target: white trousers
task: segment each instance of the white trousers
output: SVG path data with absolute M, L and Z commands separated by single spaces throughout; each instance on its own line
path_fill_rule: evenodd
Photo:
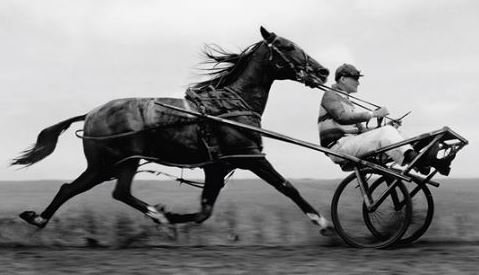
M 404 140 L 404 139 L 396 128 L 389 125 L 382 127 L 362 133 L 358 135 L 347 135 L 338 140 L 330 149 L 341 153 L 358 157 L 381 148 Z M 413 149 L 411 145 L 408 144 L 388 151 L 385 153 L 392 158 L 395 163 L 402 165 L 404 158 L 404 153 L 409 149 Z M 329 157 L 336 163 L 340 163 L 344 161 L 343 159 L 333 156 Z

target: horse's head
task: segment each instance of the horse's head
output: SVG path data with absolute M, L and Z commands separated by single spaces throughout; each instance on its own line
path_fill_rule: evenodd
M 269 32 L 262 26 L 260 30 L 266 44 L 269 49 L 269 60 L 273 66 L 275 78 L 280 79 L 289 79 L 298 81 L 306 84 L 307 86 L 314 87 L 325 82 L 329 74 L 329 70 L 321 65 L 307 54 L 299 47 L 294 43 L 271 32 Z

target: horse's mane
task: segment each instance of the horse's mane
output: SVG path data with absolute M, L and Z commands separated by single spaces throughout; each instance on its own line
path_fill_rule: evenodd
M 211 78 L 207 80 L 195 83 L 191 87 L 200 89 L 204 87 L 212 86 L 215 88 L 221 88 L 235 80 L 238 74 L 242 72 L 246 66 L 253 52 L 260 46 L 261 42 L 258 42 L 249 46 L 238 54 L 234 53 L 228 52 L 216 44 L 205 45 L 205 46 L 202 52 L 207 59 L 202 64 L 214 64 L 209 68 L 201 69 L 208 72 L 204 74 L 210 76 Z

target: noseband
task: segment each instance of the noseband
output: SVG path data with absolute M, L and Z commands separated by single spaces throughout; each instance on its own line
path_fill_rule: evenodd
M 280 57 L 289 67 L 295 74 L 297 81 L 304 83 L 306 78 L 313 70 L 309 63 L 309 57 L 303 50 L 302 52 L 304 56 L 304 64 L 298 66 L 294 63 L 280 50 L 274 44 L 278 38 L 277 36 L 270 42 L 266 40 L 264 41 L 270 50 L 269 61 L 273 61 L 273 53 L 277 53 Z M 284 67 L 279 64 L 275 64 L 276 69 L 280 69 Z

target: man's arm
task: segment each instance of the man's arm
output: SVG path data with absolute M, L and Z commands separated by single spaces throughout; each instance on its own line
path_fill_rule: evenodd
M 345 108 L 344 102 L 347 102 L 347 99 L 345 99 L 335 93 L 331 91 L 326 91 L 323 96 L 322 103 L 323 106 L 331 116 L 334 120 L 341 124 L 346 125 L 354 124 L 362 122 L 365 122 L 369 120 L 373 117 L 374 113 L 369 111 L 361 112 L 354 112 Z

